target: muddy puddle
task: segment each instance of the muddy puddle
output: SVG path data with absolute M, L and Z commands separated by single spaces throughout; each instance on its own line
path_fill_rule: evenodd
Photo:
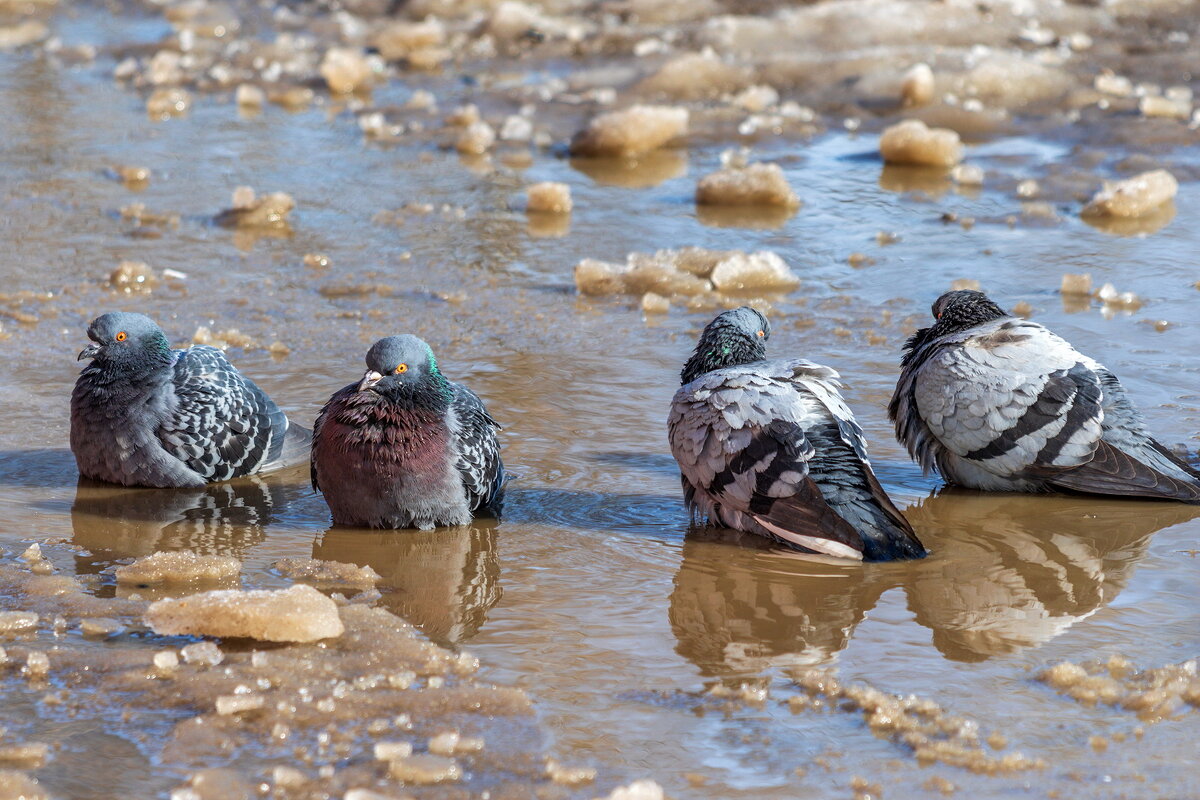
M 921 474 L 892 438 L 885 411 L 902 343 L 940 292 L 967 281 L 1061 333 L 1118 373 L 1163 442 L 1200 447 L 1200 362 L 1196 360 L 1200 233 L 1200 164 L 1190 112 L 1197 15 L 1189 4 L 1119 3 L 1109 8 L 948 5 L 935 18 L 904 2 L 512 4 L 414 0 L 385 17 L 387 3 L 0 3 L 0 189 L 5 257 L 0 267 L 0 586 L 3 610 L 38 615 L 5 618 L 0 793 L 84 797 L 600 797 L 645 778 L 676 798 L 1185 797 L 1195 793 L 1200 511 L 1170 504 L 958 493 Z M 512 481 L 503 518 L 458 530 L 394 533 L 333 529 L 304 469 L 179 493 L 79 483 L 67 444 L 67 406 L 88 319 L 117 307 L 154 315 L 175 343 L 214 342 L 304 424 L 332 392 L 361 375 L 363 352 L 380 335 L 409 331 L 431 341 L 447 374 L 472 385 L 499 420 Z M 689 531 L 665 437 L 666 406 L 697 331 L 719 306 L 750 300 L 772 315 L 771 353 L 805 356 L 840 369 L 880 478 L 933 552 L 921 563 L 855 566 L 818 562 L 719 531 Z M 278 561 L 309 558 L 368 566 L 379 576 L 374 588 L 329 586 L 347 633 L 322 645 L 221 641 L 220 664 L 185 657 L 195 637 L 154 635 L 141 616 L 161 591 L 118 583 L 116 568 L 160 550 L 237 558 L 244 589 L 282 589 L 293 582 Z M 683 248 L 778 255 L 790 276 L 772 291 L 643 275 L 591 294 L 578 291 L 575 267 L 587 258 L 623 269 Z M 642 153 L 570 153 L 571 139 L 597 115 L 638 102 L 689 109 L 687 133 Z M 880 162 L 881 131 L 908 116 L 960 132 L 972 173 Z M 699 180 L 740 161 L 774 163 L 795 196 L 768 208 L 695 203 Z M 1175 198 L 1133 218 L 1080 214 L 1103 183 L 1160 169 L 1179 182 Z M 527 186 L 566 183 L 573 211 L 526 213 Z M 1086 274 L 1106 298 L 1059 293 L 1064 274 Z M 901 83 L 919 61 L 931 64 L 935 93 L 907 110 L 927 87 Z M 1042 673 L 1061 661 L 1081 665 L 1078 674 Z

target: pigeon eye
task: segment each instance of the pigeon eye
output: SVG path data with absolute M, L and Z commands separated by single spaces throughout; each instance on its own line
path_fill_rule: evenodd
M 761 338 L 765 336 L 765 331 L 761 330 L 760 330 L 758 331 L 757 332 L 757 336 Z
M 127 333 L 123 331 L 116 333 L 115 340 L 121 343 L 127 339 Z
M 405 373 L 408 369 L 408 365 L 402 363 L 397 366 L 394 370 L 394 374 L 398 374 L 397 375 Z

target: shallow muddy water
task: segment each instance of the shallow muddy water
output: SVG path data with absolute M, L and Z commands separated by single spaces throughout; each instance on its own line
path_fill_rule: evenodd
M 1044 666 L 1123 655 L 1146 668 L 1200 656 L 1200 510 L 1175 504 L 948 492 L 909 461 L 885 418 L 902 342 L 954 280 L 975 279 L 1004 306 L 1028 303 L 1032 315 L 1117 372 L 1163 442 L 1200 447 L 1199 291 L 1200 161 L 1194 146 L 1115 144 L 1101 126 L 1058 132 L 1039 118 L 971 139 L 967 160 L 987 171 L 984 187 L 958 187 L 943 172 L 881 166 L 875 132 L 825 131 L 756 141 L 754 158 L 778 161 L 804 205 L 795 215 L 697 213 L 692 192 L 736 139 L 714 137 L 629 162 L 567 158 L 561 147 L 535 151 L 528 169 L 440 150 L 432 140 L 366 143 L 353 115 L 326 101 L 296 114 L 268 104 L 258 116 L 240 116 L 229 92 L 201 95 L 184 118 L 150 121 L 141 94 L 113 83 L 112 67 L 126 50 L 163 40 L 170 28 L 151 11 L 77 6 L 53 17 L 55 35 L 103 48 L 95 63 L 67 66 L 36 50 L 0 54 L 0 199 L 5 250 L 0 327 L 0 543 L 7 562 L 37 541 L 58 570 L 100 598 L 127 597 L 112 571 L 134 557 L 179 548 L 240 558 L 245 587 L 287 586 L 271 565 L 283 557 L 307 557 L 369 565 L 381 576 L 379 605 L 406 619 L 436 644 L 480 658 L 479 681 L 527 690 L 534 715 L 488 729 L 499 755 L 479 763 L 462 796 L 601 796 L 618 784 L 650 776 L 677 798 L 926 797 L 940 791 L 990 797 L 1188 797 L 1196 793 L 1195 743 L 1200 716 L 1185 705 L 1154 725 L 1123 709 L 1082 706 L 1034 679 Z M 67 444 L 69 396 L 88 319 L 116 308 L 150 313 L 182 345 L 202 326 L 251 337 L 229 357 L 305 425 L 333 391 L 361 375 L 364 350 L 382 335 L 410 331 L 430 341 L 446 374 L 473 386 L 498 420 L 511 481 L 503 519 L 456 530 L 387 533 L 334 528 L 304 469 L 191 491 L 136 490 L 79 482 Z M 571 273 L 576 262 L 686 246 L 778 252 L 803 280 L 799 290 L 765 298 L 774 327 L 770 353 L 808 357 L 840 370 L 880 478 L 933 553 L 920 563 L 853 566 L 820 562 L 720 531 L 689 530 L 665 436 L 666 408 L 681 364 L 711 309 L 644 316 L 636 298 L 578 296 Z M 188 760 L 161 742 L 191 712 L 185 704 L 129 714 L 110 687 L 75 686 L 82 708 L 66 717 L 8 666 L 0 718 L 8 740 L 49 742 L 51 760 L 31 772 L 54 797 L 164 797 L 198 767 L 230 767 L 253 782 L 287 758 L 254 743 Z M 1016 751 L 1045 760 L 1041 768 L 988 774 L 914 758 L 911 747 L 871 731 L 859 712 L 836 703 L 815 710 L 786 702 L 802 693 L 789 676 L 803 667 L 833 668 L 841 681 L 929 699 L 1005 739 L 996 758 Z M 1182 183 L 1174 204 L 1147 222 L 1097 227 L 1080 220 L 1073 187 L 1092 176 L 1126 175 L 1129 156 L 1170 166 Z M 462 102 L 499 103 L 503 88 L 566 69 L 554 60 L 533 67 L 505 61 L 490 89 L 448 73 L 378 86 L 375 105 L 398 108 L 420 87 L 437 93 L 442 115 Z M 289 233 L 228 230 L 211 222 L 240 184 L 295 197 Z M 85 651 L 93 659 L 184 644 L 137 630 L 97 641 L 43 622 L 36 632 L 3 644 Z M 525 185 L 543 179 L 570 184 L 576 211 L 545 229 L 522 212 Z M 1061 274 L 1085 272 L 1145 301 L 1131 312 L 1059 296 Z M 524 761 L 542 753 L 599 771 L 596 784 L 579 789 L 539 785 Z M 117 294 L 106 278 L 124 259 L 182 273 L 145 293 Z M 150 167 L 150 183 L 132 189 L 108 174 L 118 164 Z M 1031 209 L 1014 188 L 1024 179 L 1040 180 L 1052 205 Z M 120 212 L 133 202 L 178 223 L 137 225 Z M 364 758 L 358 751 L 315 759 L 341 769 Z M 310 253 L 327 255 L 329 267 L 306 265 Z M 410 787 L 417 796 L 459 796 Z

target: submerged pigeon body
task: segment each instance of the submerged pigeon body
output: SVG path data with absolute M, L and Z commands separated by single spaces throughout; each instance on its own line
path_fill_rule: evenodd
M 336 524 L 382 528 L 422 528 L 467 524 L 477 513 L 498 513 L 501 502 L 505 475 L 495 431 L 499 428 L 472 390 L 444 378 L 428 345 L 414 336 L 394 336 L 378 341 L 367 355 L 368 371 L 361 382 L 344 387 L 332 396 L 321 411 L 315 424 L 312 463 L 312 484 L 323 492 Z
M 917 332 L 906 345 L 901 375 L 889 408 L 898 438 L 927 472 L 936 470 L 950 483 L 981 490 L 1035 492 L 1060 491 L 1166 499 L 1200 504 L 1200 473 L 1154 439 L 1114 373 L 1041 325 L 1009 315 L 980 292 L 961 291 L 944 294 L 934 305 L 935 325 Z
M 71 447 L 82 477 L 130 486 L 157 487 L 199 487 L 211 482 L 270 471 L 304 461 L 311 439 L 307 430 L 293 423 L 261 389 L 242 374 L 215 348 L 200 346 L 173 351 L 161 329 L 144 315 L 118 312 L 103 315 L 92 322 L 87 333 L 93 342 L 79 356 L 92 359 L 78 377 L 71 399 Z
M 682 374 L 683 385 L 674 396 L 668 422 L 671 449 L 681 469 L 685 500 L 694 517 L 763 536 L 800 550 L 853 559 L 880 560 L 921 557 L 926 553 L 913 531 L 881 487 L 871 470 L 861 429 L 840 395 L 836 371 L 802 359 L 765 360 L 765 342 L 771 332 L 765 318 L 753 309 L 743 308 L 721 314 L 707 327 Z

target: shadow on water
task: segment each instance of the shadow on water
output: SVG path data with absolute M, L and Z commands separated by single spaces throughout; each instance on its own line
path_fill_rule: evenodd
M 251 476 L 195 489 L 161 489 L 131 488 L 80 479 L 71 511 L 73 542 L 91 552 L 92 556 L 79 556 L 79 572 L 97 572 L 116 559 L 147 555 L 156 551 L 189 549 L 202 554 L 230 555 L 244 560 L 248 550 L 266 539 L 265 527 L 277 519 L 289 505 L 312 493 L 307 484 L 298 481 L 296 470 L 267 476 Z
M 371 566 L 381 577 L 382 604 L 415 625 L 436 642 L 446 645 L 458 644 L 472 638 L 486 622 L 488 611 L 495 606 L 502 596 L 499 580 L 498 534 L 496 521 L 480 519 L 471 525 L 431 530 L 381 531 L 341 528 L 330 529 L 313 546 L 312 558 Z
M 1155 532 L 1200 517 L 1200 508 L 1177 504 L 1072 497 L 1036 497 L 943 490 L 908 508 L 905 513 L 932 552 L 928 558 L 917 562 L 865 565 L 823 563 L 806 556 L 772 549 L 730 532 L 701 529 L 688 532 L 670 600 L 669 617 L 679 652 L 708 676 L 750 676 L 766 668 L 821 664 L 847 646 L 854 630 L 886 590 L 902 585 L 917 622 L 932 631 L 933 643 L 947 660 L 974 662 L 1044 644 L 1112 601 L 1122 591 Z

